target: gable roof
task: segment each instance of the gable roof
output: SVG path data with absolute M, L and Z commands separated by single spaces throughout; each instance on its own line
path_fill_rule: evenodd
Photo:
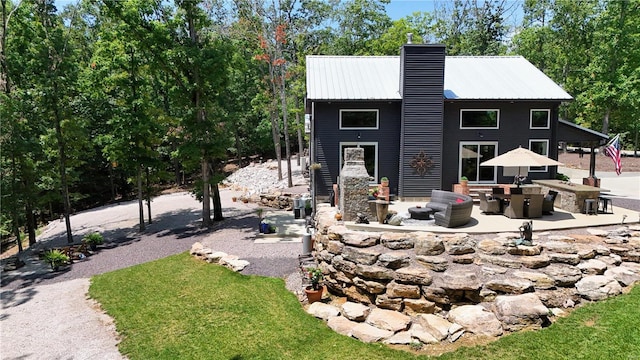
M 445 60 L 444 83 L 444 91 L 443 95 L 446 100 L 552 100 L 557 101 L 572 100 L 571 96 L 541 71 L 521 56 L 447 56 Z M 399 90 L 400 82 L 400 56 L 306 56 L 307 98 L 313 100 L 402 100 Z

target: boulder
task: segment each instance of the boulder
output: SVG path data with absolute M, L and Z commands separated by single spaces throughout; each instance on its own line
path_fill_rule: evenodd
M 536 269 L 548 266 L 550 263 L 550 259 L 545 255 L 538 255 L 536 256 L 532 256 L 520 257 L 519 259 L 523 266 L 530 269 Z
M 386 286 L 385 284 L 376 281 L 370 280 L 366 280 L 358 277 L 354 277 L 352 281 L 355 286 L 364 291 L 371 294 L 380 294 L 385 292 Z
M 408 331 L 401 331 L 383 341 L 383 343 L 393 345 L 408 345 L 412 343 L 412 337 L 410 332 Z
M 573 254 L 578 254 L 578 249 L 575 244 L 562 241 L 551 241 L 541 244 L 546 251 L 554 253 Z
M 399 269 L 410 265 L 410 255 L 402 252 L 394 252 L 392 253 L 386 253 L 382 254 L 378 257 L 378 261 L 382 266 L 393 269 Z
M 580 269 L 583 274 L 588 275 L 601 275 L 607 270 L 608 266 L 605 262 L 595 259 L 591 259 L 584 261 L 577 265 L 577 268 Z
M 541 328 L 542 324 L 546 322 L 549 310 L 541 301 L 535 293 L 510 296 L 497 296 L 494 303 L 494 311 L 506 330 L 515 331 L 530 327 Z
M 432 278 L 429 271 L 423 267 L 406 267 L 395 270 L 395 280 L 398 282 L 403 283 L 423 285 L 428 285 L 432 283 Z
M 356 264 L 343 258 L 341 255 L 337 255 L 333 257 L 331 261 L 331 265 L 336 269 L 345 273 L 352 276 L 355 275 L 356 271 Z
M 350 302 L 345 302 L 341 307 L 341 314 L 346 318 L 350 320 L 360 322 L 364 321 L 369 314 L 371 310 L 369 307 L 358 303 Z
M 393 250 L 410 249 L 414 247 L 414 240 L 413 233 L 399 233 L 391 232 L 389 233 L 382 233 L 380 240 L 381 244 L 385 247 Z
M 417 339 L 421 342 L 427 344 L 435 344 L 440 341 L 437 339 L 427 331 L 419 324 L 414 323 L 409 330 L 409 332 L 413 338 Z
M 384 267 L 373 265 L 367 265 L 357 264 L 356 266 L 355 273 L 360 276 L 364 278 L 375 280 L 392 280 L 395 275 L 393 270 Z
M 555 287 L 555 280 L 549 276 L 545 274 L 539 272 L 522 270 L 523 271 L 514 271 L 513 275 L 517 277 L 531 281 L 533 284 L 534 288 L 539 289 L 549 289 Z
M 612 277 L 601 275 L 592 275 L 590 276 L 586 276 L 575 284 L 578 294 L 589 300 L 592 300 L 596 301 L 605 299 L 613 296 L 618 295 L 622 292 L 622 288 L 616 279 Z
M 403 304 L 403 298 L 391 298 L 384 294 L 376 297 L 375 302 L 376 306 L 380 308 L 385 309 L 396 311 L 401 311 Z
M 476 241 L 471 237 L 467 234 L 463 233 L 458 233 L 454 234 L 446 234 L 441 236 L 446 252 L 451 255 L 460 255 L 474 253 L 476 246 Z
M 377 342 L 381 340 L 386 339 L 394 335 L 394 332 L 386 330 L 384 330 L 366 323 L 357 323 L 351 330 L 351 336 L 355 337 L 355 338 L 367 343 Z
M 548 253 L 547 255 L 552 263 L 563 263 L 572 265 L 576 265 L 580 263 L 581 259 L 579 255 L 577 254 L 573 254 L 553 253 Z
M 223 252 L 216 251 L 211 253 L 206 256 L 207 262 L 212 263 L 219 263 L 221 259 L 228 256 L 228 254 Z
M 635 283 L 636 282 L 640 281 L 640 273 L 634 271 L 630 267 L 620 266 L 609 269 L 604 272 L 604 275 L 611 277 L 617 280 L 621 285 L 626 287 Z
M 451 271 L 443 273 L 439 279 L 436 279 L 437 286 L 438 286 L 444 289 L 455 290 L 470 290 L 475 291 L 479 290 L 482 286 L 482 282 L 478 277 L 475 272 L 469 271 Z
M 489 289 L 498 292 L 512 294 L 520 294 L 528 292 L 533 291 L 533 283 L 529 280 L 517 277 L 509 277 L 505 278 L 497 278 L 487 281 L 484 286 Z
M 374 308 L 364 322 L 373 326 L 386 330 L 395 332 L 403 330 L 406 330 L 411 322 L 411 318 L 407 316 L 396 311 Z
M 387 296 L 391 298 L 400 298 L 419 299 L 421 295 L 420 294 L 420 287 L 417 285 L 412 285 L 399 283 L 392 281 L 387 285 L 386 292 Z
M 440 341 L 445 339 L 449 334 L 449 330 L 453 324 L 447 320 L 439 316 L 431 314 L 423 314 L 418 317 L 418 321 L 425 331 L 429 332 L 433 337 Z
M 555 282 L 556 286 L 566 287 L 573 286 L 577 281 L 581 279 L 582 275 L 581 271 L 577 267 L 565 264 L 552 264 L 542 270 L 546 274 L 553 278 Z
M 375 233 L 363 232 L 349 232 L 342 235 L 341 241 L 347 245 L 358 247 L 370 247 L 376 245 L 379 241 L 379 234 Z
M 416 259 L 420 264 L 429 269 L 438 272 L 444 272 L 448 267 L 448 261 L 445 257 L 436 256 L 416 255 Z
M 373 265 L 378 259 L 380 252 L 373 249 L 367 248 L 357 248 L 350 246 L 345 246 L 343 250 L 342 255 L 344 259 L 358 264 Z
M 329 240 L 327 246 L 327 251 L 332 254 L 341 254 L 345 246 L 342 242 L 334 240 Z
M 503 267 L 518 269 L 522 267 L 522 263 L 519 259 L 496 255 L 479 254 L 479 259 L 482 264 L 491 264 Z
M 465 330 L 478 335 L 483 335 L 495 337 L 502 335 L 503 331 L 501 323 L 493 313 L 485 310 L 481 305 L 462 305 L 451 310 L 448 315 L 448 319 L 452 322 L 456 323 L 464 327 Z
M 347 336 L 352 336 L 352 332 L 354 327 L 359 324 L 358 322 L 352 321 L 342 316 L 335 316 L 328 319 L 327 324 L 329 328 L 338 333 Z
M 202 244 L 203 243 L 197 242 L 193 244 L 190 250 L 190 255 L 195 255 L 201 251 L 204 248 Z
M 445 248 L 442 240 L 438 238 L 435 234 L 431 233 L 416 233 L 414 240 L 414 250 L 416 255 L 433 256 L 441 254 L 445 251 Z
M 506 254 L 507 248 L 503 241 L 498 240 L 494 239 L 485 239 L 478 242 L 477 246 L 479 250 L 486 254 L 491 255 L 499 255 Z
M 409 314 L 430 314 L 435 312 L 435 303 L 425 299 L 421 298 L 419 299 L 403 299 L 404 307 L 405 312 Z
M 308 306 L 307 312 L 315 317 L 320 318 L 324 320 L 328 320 L 329 318 L 339 316 L 340 312 L 338 308 L 334 306 L 320 302 L 315 302 Z
M 537 245 L 530 246 L 520 245 L 509 247 L 507 248 L 507 252 L 512 255 L 521 256 L 529 256 L 540 255 L 542 248 L 540 245 L 536 244 Z

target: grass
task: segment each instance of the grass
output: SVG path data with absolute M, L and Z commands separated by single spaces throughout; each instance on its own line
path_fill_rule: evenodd
M 210 265 L 195 259 L 185 253 L 94 277 L 89 292 L 116 321 L 116 326 L 123 339 L 119 346 L 121 352 L 133 360 L 138 359 L 414 359 L 427 357 L 392 349 L 380 344 L 366 344 L 333 332 L 323 322 L 305 313 L 294 295 L 287 291 L 281 279 L 240 275 L 222 267 Z M 443 355 L 445 359 L 640 359 L 640 286 L 633 293 L 578 309 L 572 315 L 541 331 L 520 333 L 505 337 L 489 345 L 465 348 Z

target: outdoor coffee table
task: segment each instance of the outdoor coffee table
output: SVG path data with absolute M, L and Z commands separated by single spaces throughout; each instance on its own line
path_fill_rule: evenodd
M 436 212 L 435 210 L 429 207 L 412 207 L 408 209 L 412 219 L 421 220 L 427 220 L 431 219 L 431 215 Z

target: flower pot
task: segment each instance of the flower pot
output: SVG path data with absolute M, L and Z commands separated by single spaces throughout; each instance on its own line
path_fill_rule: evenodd
M 299 208 L 294 208 L 294 218 L 296 219 L 300 219 L 301 215 L 301 209 Z
M 388 211 L 389 202 L 383 200 L 379 200 L 377 201 L 376 202 L 376 214 L 378 221 L 380 224 L 384 224 Z
M 237 202 L 237 197 L 232 197 L 232 202 Z
M 335 219 L 338 221 L 342 220 L 342 214 L 340 213 L 336 213 L 335 215 Z
M 260 233 L 268 234 L 269 232 L 269 224 L 267 223 L 261 223 L 260 226 L 260 230 L 259 228 Z
M 319 301 L 321 301 L 323 293 L 324 287 L 322 287 L 318 290 L 314 290 L 311 286 L 307 286 L 305 289 L 305 293 L 307 297 L 309 305 L 310 304 Z
M 310 216 L 312 212 L 312 208 L 305 208 L 305 216 Z

